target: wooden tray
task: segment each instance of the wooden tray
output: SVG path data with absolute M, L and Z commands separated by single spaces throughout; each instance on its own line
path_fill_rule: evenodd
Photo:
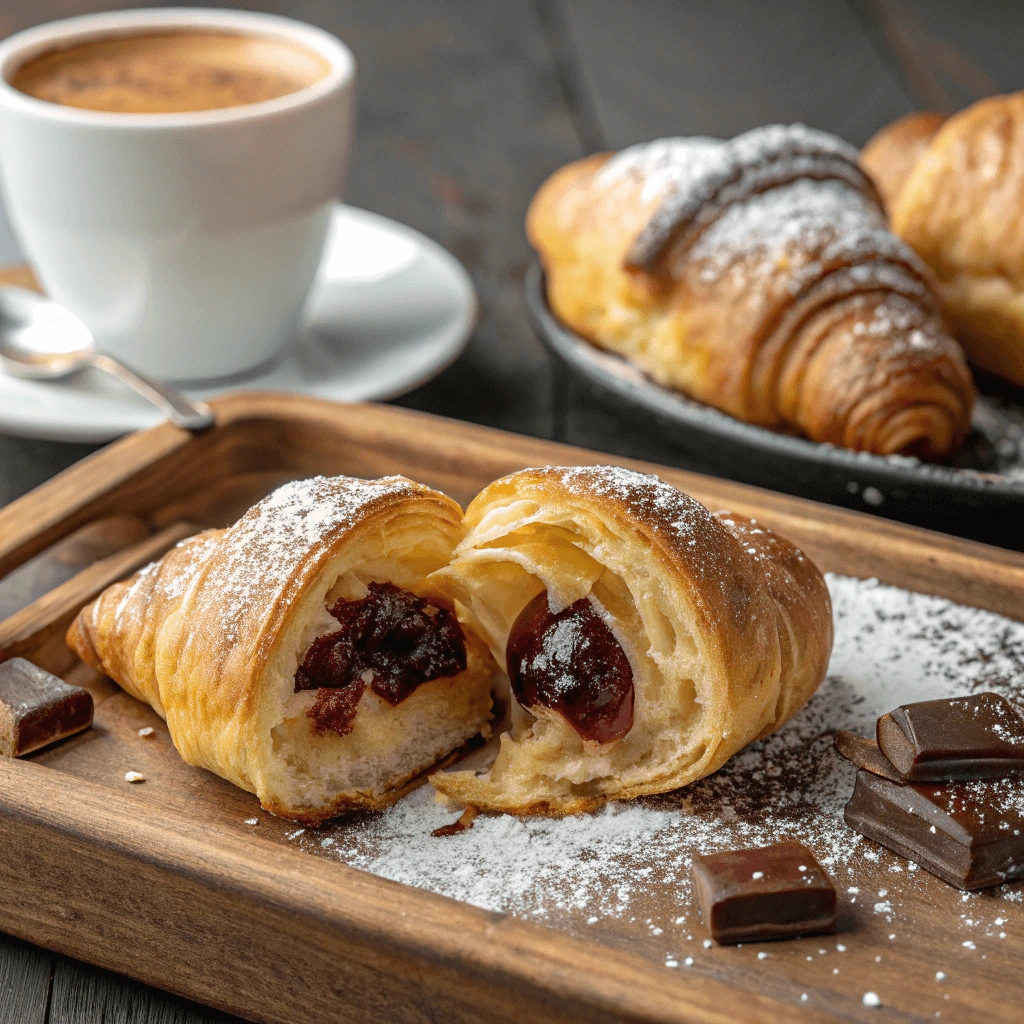
M 879 1014 L 861 1005 L 865 974 L 884 972 L 899 1003 L 886 1002 L 885 1020 L 953 1019 L 1019 1020 L 1023 1001 L 1024 905 L 1007 910 L 1007 939 L 947 990 L 951 999 L 936 1004 L 934 950 L 950 933 L 960 894 L 928 878 L 920 911 L 929 924 L 910 942 L 886 943 L 885 924 L 865 912 L 837 978 L 827 957 L 811 958 L 816 938 L 784 944 L 787 955 L 760 962 L 752 949 L 717 948 L 690 971 L 665 969 L 664 946 L 643 927 L 624 920 L 586 931 L 568 919 L 546 928 L 390 882 L 294 847 L 284 839 L 290 825 L 265 816 L 257 831 L 242 822 L 259 809 L 253 797 L 178 759 L 157 716 L 76 661 L 62 641 L 69 618 L 105 585 L 142 565 L 199 525 L 224 525 L 285 479 L 318 473 L 408 474 L 467 502 L 484 483 L 525 465 L 608 462 L 604 455 L 388 407 L 334 405 L 290 396 L 246 394 L 216 400 L 217 428 L 196 438 L 167 425 L 124 438 L 0 511 L 0 578 L 14 570 L 18 586 L 46 593 L 0 623 L 0 660 L 19 654 L 92 688 L 98 702 L 95 728 L 26 761 L 0 761 L 0 928 L 15 935 L 254 1020 L 300 1024 L 331 1021 L 694 1022 L 877 1020 Z M 658 467 L 658 472 L 710 506 L 756 515 L 800 544 L 823 568 L 943 596 L 1024 620 L 1024 556 L 720 480 Z M 127 769 L 142 770 L 148 781 L 134 788 L 123 781 Z M 136 730 L 156 726 L 156 739 L 140 742 Z

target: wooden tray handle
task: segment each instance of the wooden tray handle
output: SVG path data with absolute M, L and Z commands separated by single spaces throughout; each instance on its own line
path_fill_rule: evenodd
M 198 532 L 202 528 L 188 521 L 177 521 L 157 533 L 97 561 L 0 623 L 0 662 L 13 657 L 24 657 L 49 670 L 59 674 L 67 671 L 77 660 L 64 641 L 64 634 L 78 611 L 107 587 L 162 555 L 179 541 Z

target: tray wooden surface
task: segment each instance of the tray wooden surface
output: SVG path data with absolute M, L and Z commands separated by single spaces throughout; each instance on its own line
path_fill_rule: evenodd
M 316 473 L 407 474 L 466 502 L 490 480 L 526 465 L 614 462 L 655 471 L 708 505 L 756 516 L 800 544 L 825 570 L 871 578 L 1024 619 L 1024 556 L 746 486 L 385 406 L 340 406 L 286 395 L 244 394 L 216 400 L 217 427 L 196 438 L 166 424 L 109 446 L 0 511 L 0 578 L 11 572 L 41 596 L 25 609 L 13 610 L 0 593 L 0 660 L 20 654 L 92 690 L 98 704 L 94 729 L 25 760 L 0 762 L 0 930 L 257 1021 L 289 1022 L 360 1021 L 654 1021 L 874 1020 L 878 1013 L 862 1005 L 865 975 L 889 980 L 888 1020 L 962 1020 L 1018 1021 L 1024 1001 L 1024 904 L 1007 905 L 1007 937 L 946 990 L 950 998 L 937 1003 L 934 968 L 940 943 L 947 949 L 961 894 L 935 879 L 918 880 L 915 910 L 920 932 L 894 945 L 883 919 L 857 907 L 841 975 L 832 975 L 833 959 L 809 956 L 822 942 L 814 938 L 785 943 L 785 954 L 760 962 L 751 948 L 716 948 L 690 971 L 668 970 L 662 944 L 637 924 L 613 919 L 587 930 L 569 914 L 555 915 L 548 927 L 479 909 L 346 867 L 286 842 L 293 825 L 263 815 L 258 831 L 242 823 L 259 809 L 254 797 L 179 759 L 157 715 L 78 662 L 62 641 L 67 622 L 103 587 L 147 562 L 202 525 L 225 525 L 282 481 Z M 144 786 L 125 784 L 128 769 L 144 772 Z M 138 738 L 143 724 L 156 727 L 155 739 Z

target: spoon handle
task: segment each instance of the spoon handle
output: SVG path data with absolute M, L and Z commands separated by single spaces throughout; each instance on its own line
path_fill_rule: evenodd
M 202 432 L 214 425 L 214 415 L 203 402 L 192 402 L 174 388 L 145 376 L 104 353 L 90 353 L 89 361 L 95 367 L 119 379 L 162 410 L 175 425 L 193 432 Z

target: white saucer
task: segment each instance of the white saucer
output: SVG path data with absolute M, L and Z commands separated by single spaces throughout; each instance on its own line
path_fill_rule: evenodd
M 339 204 L 335 208 L 324 256 L 309 298 L 297 338 L 282 359 L 241 379 L 185 390 L 193 398 L 207 398 L 226 391 L 267 390 L 294 392 L 339 401 L 387 399 L 402 394 L 436 375 L 461 353 L 476 322 L 477 302 L 472 282 L 462 265 L 438 244 L 412 229 L 375 214 Z M 159 411 L 109 377 L 91 370 L 67 381 L 46 383 L 13 379 L 0 372 L 0 433 L 59 440 L 99 442 L 160 422 Z

